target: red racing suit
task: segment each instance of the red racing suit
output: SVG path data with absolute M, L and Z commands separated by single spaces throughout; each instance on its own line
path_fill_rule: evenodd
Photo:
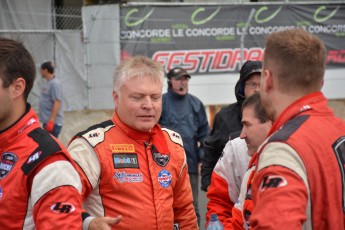
M 345 229 L 344 178 L 345 166 L 345 121 L 335 116 L 332 110 L 327 107 L 327 100 L 320 91 L 305 96 L 291 104 L 277 119 L 274 123 L 265 144 L 260 148 L 256 174 L 253 184 L 253 191 L 254 210 L 250 219 L 252 229 L 312 229 L 316 230 L 331 229 Z
M 198 229 L 196 216 L 193 206 L 193 201 L 186 162 L 186 158 L 180 135 L 168 129 L 161 129 L 159 125 L 154 126 L 150 132 L 141 132 L 133 129 L 122 123 L 115 112 L 112 119 L 91 127 L 75 136 L 70 143 L 68 149 L 72 156 L 79 166 L 83 188 L 84 208 L 93 216 L 107 216 L 114 217 L 122 214 L 123 220 L 118 224 L 113 229 L 157 229 L 161 230 L 172 229 L 182 229 L 189 230 Z
M 208 224 L 211 213 L 216 213 L 219 219 L 223 224 L 225 229 L 233 229 L 232 225 L 233 221 L 232 210 L 239 197 L 241 185 L 250 159 L 247 153 L 248 149 L 245 140 L 238 138 L 228 141 L 223 150 L 223 153 L 219 159 L 212 173 L 211 183 L 208 190 L 207 195 L 208 198 L 206 218 Z
M 15 124 L 4 130 L 0 131 L 0 223 L 1 229 L 80 229 L 82 226 L 82 201 L 80 193 L 82 188 L 80 178 L 77 172 L 73 166 L 72 160 L 64 147 L 46 131 L 40 128 L 39 122 L 37 116 L 28 104 L 26 113 Z

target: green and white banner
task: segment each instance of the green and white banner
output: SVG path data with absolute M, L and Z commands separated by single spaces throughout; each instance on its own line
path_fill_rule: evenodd
M 178 6 L 151 6 L 125 6 L 120 8 L 120 33 L 121 53 L 122 57 L 140 54 L 151 57 L 164 65 L 166 71 L 175 66 L 185 67 L 191 73 L 201 74 L 238 72 L 242 59 L 261 60 L 263 53 L 265 36 L 273 32 L 293 28 L 302 28 L 318 36 L 324 41 L 327 48 L 327 68 L 345 68 L 345 4 L 275 4 L 261 5 L 206 5 L 192 6 L 188 5 Z M 247 21 L 249 22 L 246 29 Z

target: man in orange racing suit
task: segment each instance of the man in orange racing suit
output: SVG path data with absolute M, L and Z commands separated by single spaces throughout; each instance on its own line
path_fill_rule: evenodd
M 345 202 L 344 198 L 345 164 L 345 121 L 336 117 L 331 109 L 327 105 L 327 100 L 321 91 L 323 85 L 326 59 L 326 49 L 322 41 L 315 36 L 301 29 L 294 29 L 271 34 L 267 38 L 261 80 L 260 96 L 263 104 L 270 117 L 274 122 L 267 141 L 260 149 L 256 175 L 254 179 L 252 192 L 253 192 L 254 209 L 249 223 L 253 229 L 333 229 L 345 229 Z
M 35 65 L 31 56 L 21 43 L 5 38 L 0 38 L 0 141 L 0 229 L 82 229 L 82 213 L 81 209 L 82 201 L 80 194 L 82 188 L 79 175 L 73 166 L 73 162 L 66 150 L 59 142 L 46 131 L 41 128 L 36 114 L 27 102 L 27 98 L 32 88 L 35 77 Z
M 120 229 L 184 229 L 189 230 L 198 229 L 197 221 L 192 202 L 192 194 L 189 180 L 185 154 L 180 134 L 167 129 L 161 129 L 157 123 L 161 113 L 162 103 L 162 83 L 164 74 L 161 64 L 146 57 L 137 56 L 125 60 L 117 67 L 114 76 L 114 87 L 113 96 L 115 104 L 115 112 L 112 119 L 91 127 L 85 131 L 78 134 L 74 137 L 69 145 L 68 149 L 72 156 L 79 166 L 83 188 L 84 207 L 93 217 L 122 215 L 123 219 L 113 228 Z M 92 218 L 85 216 L 85 224 Z

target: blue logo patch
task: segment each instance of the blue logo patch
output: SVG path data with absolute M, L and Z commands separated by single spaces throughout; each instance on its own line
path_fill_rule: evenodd
M 112 155 L 113 157 L 114 168 L 116 169 L 129 168 L 139 168 L 139 164 L 137 154 L 135 153 L 133 154 L 114 154 Z
M 8 152 L 3 152 L 0 161 L 0 179 L 2 179 L 7 176 L 12 169 L 15 165 L 18 159 L 18 158 L 14 153 Z
M 0 185 L 0 199 L 1 199 L 3 195 L 2 188 Z
M 164 169 L 160 171 L 158 175 L 158 181 L 162 187 L 166 188 L 170 186 L 172 180 L 172 176 L 170 172 Z

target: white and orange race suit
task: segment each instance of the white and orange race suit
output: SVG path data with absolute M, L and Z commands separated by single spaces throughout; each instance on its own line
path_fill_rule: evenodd
M 196 215 L 192 203 L 193 199 L 189 179 L 185 153 L 183 147 L 182 140 L 179 134 L 167 129 L 161 129 L 157 123 L 150 132 L 141 132 L 133 129 L 123 123 L 115 113 L 112 119 L 93 126 L 75 136 L 69 144 L 68 150 L 78 165 L 82 180 L 83 190 L 84 207 L 93 217 L 106 216 L 114 217 L 122 214 L 122 221 L 113 227 L 116 229 L 157 229 L 161 230 L 172 229 L 182 229 L 189 230 L 198 229 Z M 85 220 L 84 225 L 89 221 Z

